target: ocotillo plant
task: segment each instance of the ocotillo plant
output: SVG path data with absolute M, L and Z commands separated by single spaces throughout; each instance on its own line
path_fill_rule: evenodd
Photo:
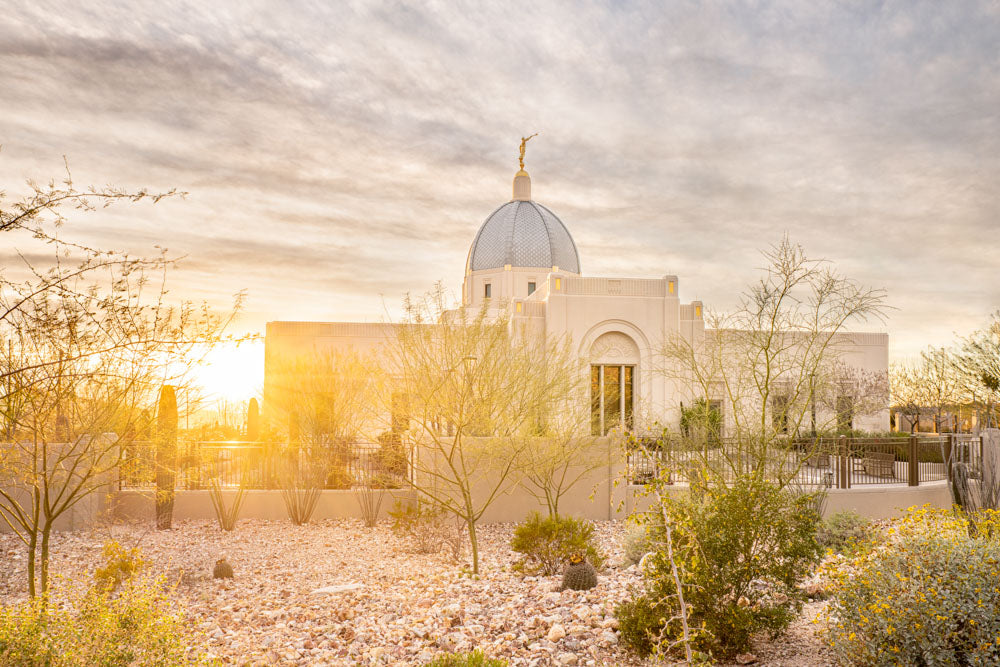
M 246 432 L 247 440 L 252 441 L 257 441 L 260 436 L 260 418 L 258 402 L 256 398 L 251 398 L 248 405 L 247 416 L 247 428 Z
M 176 477 L 178 417 L 175 392 L 173 386 L 165 385 L 160 390 L 156 435 L 156 496 L 155 501 L 157 530 L 171 529 Z

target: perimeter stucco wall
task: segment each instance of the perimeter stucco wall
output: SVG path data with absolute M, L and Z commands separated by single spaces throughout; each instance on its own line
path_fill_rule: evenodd
M 612 519 L 623 520 L 634 512 L 644 512 L 650 508 L 650 498 L 644 495 L 642 487 L 623 484 L 622 465 L 613 464 L 610 482 L 605 468 L 594 472 L 571 489 L 561 500 L 559 513 L 599 521 Z M 869 489 L 831 490 L 823 516 L 849 510 L 873 519 L 900 516 L 907 507 L 925 505 L 946 508 L 951 507 L 951 497 L 945 481 L 917 487 L 897 486 Z M 153 491 L 128 490 L 110 494 L 98 494 L 81 504 L 57 523 L 57 531 L 93 529 L 105 520 L 154 522 Z M 519 523 L 532 511 L 546 512 L 546 508 L 530 494 L 513 483 L 492 502 L 480 523 Z M 314 516 L 315 520 L 363 518 L 358 492 L 351 490 L 326 490 L 320 496 Z M 280 490 L 253 490 L 246 493 L 240 517 L 278 521 L 288 521 Z M 176 493 L 174 515 L 175 520 L 215 521 L 215 514 L 207 491 L 182 491 Z M 386 519 L 395 502 L 413 502 L 418 494 L 410 489 L 385 490 L 379 518 Z M 688 487 L 679 484 L 667 490 L 672 494 L 685 493 Z M 236 491 L 223 492 L 227 503 L 233 503 Z M 8 528 L 0 521 L 0 532 L 10 532 Z M 479 486 L 473 493 L 483 493 L 486 484 Z
M 54 529 L 59 532 L 67 531 L 88 530 L 98 526 L 109 518 L 117 495 L 109 484 L 105 489 L 93 493 L 85 497 L 63 513 L 54 523 Z M 14 492 L 13 497 L 23 504 L 26 509 L 30 507 L 29 498 L 25 492 Z M 8 533 L 12 532 L 6 521 L 0 519 L 0 533 Z
M 363 518 L 359 493 L 352 490 L 324 490 L 319 497 L 313 518 L 317 520 L 349 518 Z M 280 490 L 251 490 L 246 492 L 239 517 L 279 521 L 289 520 Z M 114 518 L 124 521 L 153 521 L 155 517 L 153 490 L 145 491 L 121 491 L 114 500 Z M 207 490 L 181 490 L 176 493 L 173 516 L 177 520 L 216 520 L 214 509 Z M 384 519 L 396 501 L 404 503 L 409 502 L 415 497 L 412 490 L 385 490 L 379 516 Z M 225 490 L 223 494 L 227 506 L 231 506 L 236 496 L 236 490 Z

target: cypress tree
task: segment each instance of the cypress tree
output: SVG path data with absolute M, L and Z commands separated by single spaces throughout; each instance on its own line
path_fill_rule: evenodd
M 256 398 L 251 398 L 248 405 L 247 418 L 247 440 L 256 441 L 260 438 L 260 419 L 258 402 Z

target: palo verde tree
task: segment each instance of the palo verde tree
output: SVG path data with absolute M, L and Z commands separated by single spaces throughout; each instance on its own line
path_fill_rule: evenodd
M 789 436 L 812 435 L 835 431 L 846 412 L 856 416 L 869 409 L 884 408 L 888 405 L 887 380 L 861 377 L 849 367 L 846 351 L 852 342 L 847 327 L 873 320 L 882 321 L 886 307 L 884 290 L 865 287 L 837 273 L 827 262 L 808 258 L 802 247 L 785 239 L 763 253 L 766 263 L 761 278 L 744 291 L 734 309 L 728 313 L 705 311 L 705 333 L 691 339 L 678 334 L 667 339 L 662 348 L 662 371 L 693 403 L 701 398 L 705 405 L 721 410 L 727 447 L 711 453 L 711 465 L 720 465 L 731 472 L 752 471 L 760 477 L 766 473 L 780 484 L 795 477 L 802 457 L 789 448 Z
M 589 435 L 590 418 L 585 369 L 582 362 L 574 360 L 567 340 L 561 344 L 550 346 L 545 367 L 557 369 L 549 381 L 549 394 L 543 404 L 539 405 L 535 428 L 526 435 L 516 466 L 521 487 L 547 508 L 549 517 L 559 517 L 560 500 L 575 487 L 600 469 L 611 466 L 613 453 L 610 439 Z
M 406 298 L 404 305 L 405 318 L 396 327 L 396 339 L 387 346 L 385 371 L 388 379 L 383 384 L 385 413 L 391 413 L 392 393 L 405 396 L 407 430 L 402 434 L 415 451 L 413 484 L 422 501 L 447 512 L 465 524 L 470 541 L 473 572 L 479 572 L 479 554 L 476 527 L 483 514 L 514 481 L 523 450 L 539 432 L 540 407 L 553 404 L 552 398 L 571 384 L 566 374 L 574 372 L 558 342 L 534 339 L 512 322 L 506 308 L 472 310 L 461 307 L 451 309 L 441 286 L 421 299 Z
M 62 184 L 32 185 L 28 196 L 8 202 L 0 192 L 0 235 L 20 250 L 21 267 L 7 266 L 0 276 L 0 413 L 4 437 L 0 444 L 0 517 L 25 545 L 28 557 L 28 588 L 31 596 L 47 591 L 50 537 L 58 521 L 113 482 L 124 452 L 148 425 L 148 409 L 155 403 L 157 388 L 164 382 L 181 383 L 194 351 L 219 340 L 228 319 L 187 303 L 172 305 L 165 300 L 165 276 L 173 261 L 162 255 L 149 259 L 89 247 L 63 239 L 57 233 L 68 209 L 90 211 L 118 202 L 157 201 L 165 195 L 108 188 L 78 191 L 68 176 Z M 50 261 L 35 259 L 47 248 Z

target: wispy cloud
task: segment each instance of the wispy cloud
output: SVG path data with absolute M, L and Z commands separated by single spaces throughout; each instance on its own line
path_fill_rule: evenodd
M 535 197 L 558 213 L 575 236 L 586 274 L 681 275 L 682 295 L 726 308 L 761 263 L 757 250 L 786 233 L 863 282 L 887 288 L 895 307 L 889 327 L 896 353 L 904 355 L 978 325 L 1000 302 L 1000 188 L 1000 4 L 889 1 L 881 3 L 623 3 L 443 4 L 417 9 L 405 3 L 160 3 L 138 7 L 114 3 L 9 3 L 0 19 L 0 144 L 0 184 L 14 194 L 25 177 L 58 177 L 66 153 L 78 182 L 186 189 L 188 199 L 85 216 L 73 231 L 93 240 L 148 253 L 156 242 L 188 257 L 172 291 L 222 303 L 242 287 L 251 293 L 245 327 L 258 328 L 268 319 L 376 319 L 407 290 L 421 291 L 440 279 L 457 289 L 470 242 L 483 218 L 508 196 L 519 136 L 540 130 L 527 155 Z

